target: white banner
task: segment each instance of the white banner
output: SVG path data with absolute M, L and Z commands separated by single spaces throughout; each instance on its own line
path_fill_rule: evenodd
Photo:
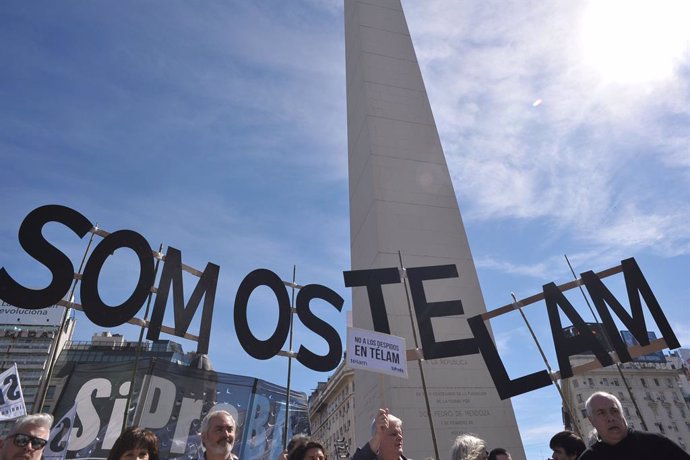
M 35 325 L 56 326 L 61 324 L 62 318 L 65 308 L 57 305 L 42 309 L 37 310 L 18 308 L 3 301 L 0 301 L 0 324 L 21 326 L 22 325 Z
M 404 338 L 352 327 L 348 327 L 347 338 L 347 364 L 349 368 L 366 370 L 404 378 L 408 378 L 405 342 Z
M 11 367 L 0 374 L 0 421 L 15 419 L 27 414 L 17 368 L 16 363 Z
M 64 459 L 67 453 L 68 444 L 76 416 L 77 404 L 76 402 L 73 407 L 56 423 L 54 425 L 50 432 L 50 440 L 44 449 L 43 459 L 48 460 L 60 460 Z

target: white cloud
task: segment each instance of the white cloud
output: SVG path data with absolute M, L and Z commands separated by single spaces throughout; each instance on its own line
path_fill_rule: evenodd
M 404 7 L 466 222 L 518 220 L 547 222 L 554 237 L 558 235 L 590 246 L 593 252 L 613 253 L 646 250 L 665 255 L 690 254 L 690 231 L 685 224 L 690 190 L 690 137 L 686 128 L 690 118 L 686 77 L 679 66 L 677 78 L 633 84 L 607 83 L 582 60 L 582 25 L 585 3 L 559 2 L 547 4 L 481 2 L 474 4 L 440 1 L 405 2 Z M 512 273 L 539 274 L 550 262 L 520 268 L 511 262 L 479 261 Z M 536 107 L 531 104 L 538 98 L 544 102 Z

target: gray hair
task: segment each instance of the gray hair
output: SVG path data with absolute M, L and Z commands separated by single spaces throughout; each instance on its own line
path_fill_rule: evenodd
M 456 437 L 451 448 L 451 460 L 475 460 L 479 458 L 482 453 L 486 451 L 486 442 L 473 433 L 465 433 Z
M 51 414 L 45 413 L 37 413 L 35 414 L 25 415 L 16 419 L 15 423 L 10 431 L 10 435 L 18 433 L 21 429 L 28 425 L 39 426 L 37 427 L 45 428 L 49 433 L 54 419 Z
M 401 419 L 389 413 L 387 417 L 389 422 L 389 424 L 393 424 L 397 426 L 402 426 L 402 422 L 403 423 Z M 376 433 L 376 419 L 375 417 L 372 421 L 371 426 L 371 432 L 372 438 Z
M 228 411 L 224 410 L 214 410 L 207 413 L 205 417 L 202 419 L 200 427 L 200 433 L 204 433 L 208 430 L 208 426 L 212 418 L 218 416 L 223 415 L 228 417 L 232 421 L 233 425 L 236 425 L 236 422 L 234 418 Z
M 590 418 L 594 415 L 592 411 L 592 400 L 596 397 L 602 397 L 613 401 L 616 406 L 621 414 L 622 416 L 623 410 L 622 405 L 619 399 L 614 395 L 610 393 L 601 391 L 597 391 L 588 398 L 585 403 L 585 408 L 588 418 Z

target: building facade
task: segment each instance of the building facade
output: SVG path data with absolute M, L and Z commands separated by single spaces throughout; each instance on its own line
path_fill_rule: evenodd
M 26 407 L 28 413 L 40 411 L 40 396 L 46 383 L 46 378 L 50 364 L 51 356 L 58 355 L 65 343 L 71 339 L 74 328 L 74 319 L 68 318 L 63 329 L 62 322 L 65 308 L 56 306 L 38 310 L 31 310 L 19 309 L 3 302 L 0 306 L 0 371 L 8 369 L 16 363 Z M 0 422 L 0 437 L 5 436 L 14 422 Z
M 688 452 L 690 447 L 690 403 L 687 397 L 683 394 L 682 387 L 687 385 L 687 378 L 679 360 L 670 357 L 666 362 L 631 362 L 620 365 L 620 371 L 614 366 L 598 369 L 574 376 L 562 382 L 562 388 L 565 401 L 572 411 L 572 418 L 564 411 L 564 423 L 567 429 L 579 429 L 583 436 L 589 437 L 593 429 L 586 416 L 585 403 L 589 396 L 598 391 L 604 391 L 616 395 L 622 404 L 625 417 L 632 428 L 647 431 L 661 433 L 675 442 Z M 593 355 L 579 355 L 571 357 L 571 364 L 575 366 L 591 361 Z
M 355 425 L 354 395 L 355 387 L 353 371 L 343 366 L 347 361 L 343 360 L 332 376 L 325 382 L 319 382 L 316 389 L 311 394 L 308 401 L 309 407 L 309 418 L 312 437 L 322 443 L 327 450 L 328 458 L 336 460 L 349 457 L 355 451 L 358 446 L 355 436 L 354 423 Z M 369 440 L 361 440 L 362 444 Z

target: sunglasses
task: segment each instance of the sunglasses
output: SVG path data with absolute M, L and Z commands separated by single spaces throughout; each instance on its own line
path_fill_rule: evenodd
M 48 441 L 44 439 L 37 437 L 29 435 L 19 433 L 13 435 L 15 445 L 21 448 L 26 447 L 30 442 L 32 449 L 37 450 L 42 449 L 46 445 Z

